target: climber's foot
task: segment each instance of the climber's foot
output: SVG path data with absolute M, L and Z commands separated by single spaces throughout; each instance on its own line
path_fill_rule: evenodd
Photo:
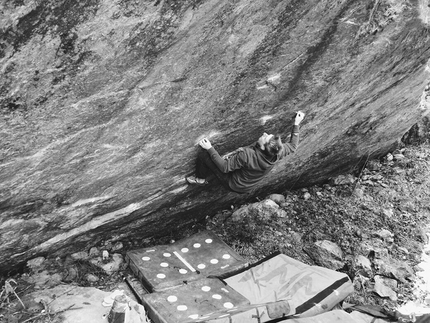
M 198 178 L 194 176 L 189 176 L 191 177 L 186 177 L 186 181 L 190 184 L 192 185 L 196 185 L 203 186 L 208 184 L 208 182 L 204 179 Z

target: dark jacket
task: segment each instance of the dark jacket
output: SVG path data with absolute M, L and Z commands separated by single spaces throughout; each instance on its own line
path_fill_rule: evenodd
M 237 151 L 230 159 L 223 159 L 213 147 L 208 150 L 208 152 L 212 160 L 223 173 L 229 173 L 229 187 L 234 191 L 240 193 L 247 193 L 261 180 L 268 174 L 277 162 L 286 156 L 296 151 L 299 141 L 299 126 L 294 126 L 292 131 L 291 138 L 289 143 L 284 143 L 284 148 L 279 155 L 277 155 L 270 159 L 260 148 L 258 143 L 255 143 L 249 146 L 240 148 Z

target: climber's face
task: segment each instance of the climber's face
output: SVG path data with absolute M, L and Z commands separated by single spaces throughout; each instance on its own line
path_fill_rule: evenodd
M 264 150 L 264 148 L 265 144 L 269 142 L 273 137 L 273 135 L 271 134 L 263 133 L 263 134 L 258 140 L 258 144 L 259 144 L 261 149 Z

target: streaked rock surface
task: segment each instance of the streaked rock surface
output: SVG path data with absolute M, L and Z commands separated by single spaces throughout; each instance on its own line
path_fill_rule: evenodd
M 423 1 L 315 1 L 222 0 L 144 1 L 68 1 L 2 0 L 0 6 L 0 272 L 40 255 L 77 250 L 106 238 L 122 239 L 131 236 L 149 237 L 164 235 L 229 205 L 242 202 L 256 195 L 319 182 L 357 166 L 368 158 L 385 154 L 408 129 L 429 111 L 423 99 L 428 77 L 427 66 L 430 45 L 427 27 L 429 12 Z M 188 187 L 182 179 L 193 172 L 197 140 L 207 135 L 222 154 L 252 142 L 264 131 L 288 135 L 293 114 L 299 109 L 308 114 L 302 126 L 302 143 L 296 155 L 278 165 L 251 195 L 241 196 L 226 192 L 218 186 L 203 189 Z

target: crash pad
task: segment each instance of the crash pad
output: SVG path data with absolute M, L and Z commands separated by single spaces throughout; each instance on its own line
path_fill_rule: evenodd
M 314 316 L 329 311 L 353 291 L 353 285 L 347 275 L 322 267 L 308 265 L 282 254 L 276 253 L 250 266 L 247 262 L 213 233 L 209 231 L 204 231 L 169 245 L 162 245 L 128 252 L 126 258 L 132 270 L 145 286 L 150 293 L 141 296 L 149 317 L 156 323 L 179 323 L 200 322 L 223 323 L 260 323 L 287 318 L 294 319 Z
M 142 300 L 150 318 L 155 323 L 173 323 L 196 322 L 208 321 L 212 319 L 227 317 L 240 310 L 246 309 L 249 304 L 247 299 L 217 278 L 206 278 L 172 288 L 164 291 L 143 295 Z
M 126 255 L 126 260 L 134 274 L 139 278 L 147 290 L 151 292 L 165 290 L 183 284 L 184 281 L 189 282 L 211 276 L 221 277 L 246 267 L 248 264 L 245 260 L 226 244 L 215 234 L 209 231 L 204 231 L 168 245 L 162 245 L 130 251 Z
M 310 317 L 330 310 L 353 291 L 353 285 L 347 275 L 323 267 L 307 265 L 283 254 L 276 254 L 239 273 L 224 279 L 227 284 L 250 301 L 254 308 L 248 311 L 233 316 L 231 320 L 217 320 L 216 323 L 232 322 L 237 323 L 264 322 L 283 317 Z
M 156 323 L 178 323 L 199 322 L 222 323 L 259 323 L 286 318 L 295 319 L 314 316 L 328 311 L 341 301 L 353 291 L 353 286 L 347 275 L 321 267 L 307 265 L 282 254 L 276 254 L 243 270 L 223 279 L 209 278 L 193 281 L 170 289 L 145 295 L 142 298 L 150 318 Z M 330 315 L 331 321 L 314 321 L 323 323 L 328 322 L 337 322 Z M 355 323 L 353 319 L 348 317 L 349 322 Z

